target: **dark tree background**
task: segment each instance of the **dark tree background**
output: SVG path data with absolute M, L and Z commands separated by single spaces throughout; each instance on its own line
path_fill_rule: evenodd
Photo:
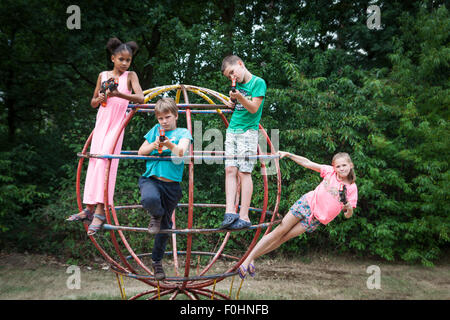
M 339 151 L 350 152 L 356 167 L 359 201 L 354 217 L 348 221 L 340 217 L 310 237 L 302 236 L 282 246 L 280 250 L 288 254 L 318 249 L 333 252 L 348 252 L 362 256 L 376 256 L 389 260 L 402 260 L 430 265 L 448 249 L 450 221 L 449 208 L 449 138 L 450 20 L 445 1 L 202 1 L 78 1 L 81 12 L 81 29 L 67 29 L 69 1 L 43 1 L 5 0 L 0 3 L 0 183 L 0 248 L 59 254 L 71 259 L 86 259 L 96 253 L 79 225 L 67 225 L 63 219 L 77 210 L 75 192 L 76 153 L 80 151 L 95 122 L 96 111 L 89 104 L 99 71 L 111 68 L 105 45 L 109 38 L 115 36 L 125 41 L 135 40 L 141 47 L 130 68 L 138 73 L 143 89 L 174 83 L 192 84 L 227 93 L 230 84 L 220 73 L 221 59 L 230 52 L 241 56 L 251 72 L 264 78 L 269 86 L 261 123 L 267 129 L 280 129 L 280 149 L 298 153 L 320 163 L 330 163 L 332 155 Z M 280 210 L 283 215 L 300 195 L 314 188 L 320 180 L 318 176 L 289 161 L 281 161 L 283 195 Z M 195 198 L 202 202 L 224 203 L 223 166 L 199 166 L 196 170 Z M 121 161 L 115 203 L 139 203 L 137 180 L 143 170 L 143 163 Z M 124 149 L 137 149 L 145 133 L 156 121 L 144 116 L 134 120 L 127 129 Z M 381 9 L 381 30 L 369 30 L 367 8 L 374 3 Z M 203 211 L 197 218 L 198 227 L 219 222 L 223 212 Z M 131 225 L 144 224 L 147 218 L 141 213 L 132 211 L 124 220 Z M 241 239 L 251 237 L 240 232 L 232 238 L 231 249 L 242 250 Z M 203 119 L 203 130 L 221 126 L 216 116 Z M 132 245 L 143 250 L 148 238 L 131 235 Z M 261 206 L 261 186 L 256 182 L 252 206 Z M 195 240 L 198 247 L 213 245 L 208 238 Z M 254 181 L 261 179 L 256 169 Z

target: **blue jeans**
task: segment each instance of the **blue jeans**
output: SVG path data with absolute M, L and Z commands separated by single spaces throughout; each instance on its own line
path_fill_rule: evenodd
M 177 182 L 165 182 L 152 177 L 148 178 L 141 176 L 139 180 L 139 185 L 141 193 L 141 203 L 144 209 L 151 215 L 157 217 L 161 217 L 161 229 L 172 229 L 172 214 L 182 196 L 182 192 L 180 184 Z M 156 262 L 161 261 L 164 255 L 165 249 L 169 235 L 166 233 L 158 233 L 155 237 L 153 250 L 152 251 L 152 260 Z

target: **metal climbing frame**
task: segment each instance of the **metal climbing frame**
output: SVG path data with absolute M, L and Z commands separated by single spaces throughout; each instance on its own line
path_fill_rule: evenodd
M 136 254 L 125 236 L 124 232 L 135 231 L 146 231 L 146 228 L 129 227 L 120 225 L 117 212 L 121 209 L 142 207 L 140 205 L 116 207 L 113 203 L 108 203 L 108 192 L 109 172 L 112 159 L 149 159 L 154 157 L 146 156 L 137 156 L 135 152 L 123 152 L 119 155 L 113 154 L 120 135 L 137 112 L 154 112 L 154 104 L 129 104 L 129 111 L 116 135 L 108 155 L 91 155 L 87 151 L 92 139 L 93 131 L 89 136 L 79 156 L 76 184 L 77 201 L 80 212 L 83 208 L 80 189 L 81 176 L 84 159 L 93 157 L 108 159 L 105 172 L 104 195 L 104 205 L 107 224 L 103 228 L 110 231 L 111 241 L 120 261 L 116 261 L 99 245 L 94 236 L 89 236 L 92 242 L 117 275 L 130 277 L 143 282 L 155 288 L 139 294 L 129 299 L 135 299 L 148 295 L 152 295 L 147 299 L 154 299 L 171 294 L 170 299 L 175 299 L 178 294 L 182 293 L 190 299 L 197 299 L 201 296 L 228 299 L 232 297 L 212 291 L 208 287 L 228 277 L 237 274 L 237 269 L 246 258 L 256 244 L 262 229 L 266 228 L 266 234 L 270 232 L 271 226 L 281 221 L 277 219 L 281 192 L 281 177 L 278 158 L 268 135 L 260 124 L 259 131 L 265 138 L 270 148 L 270 154 L 262 154 L 258 144 L 257 159 L 274 159 L 277 173 L 277 189 L 275 206 L 272 211 L 267 211 L 268 197 L 268 182 L 265 162 L 261 161 L 261 168 L 264 187 L 263 208 L 249 208 L 261 214 L 258 224 L 247 229 L 256 230 L 253 238 L 247 250 L 241 258 L 227 255 L 223 253 L 232 231 L 220 229 L 193 229 L 194 207 L 216 207 L 225 208 L 220 204 L 202 204 L 194 203 L 194 161 L 189 161 L 198 158 L 207 159 L 226 159 L 224 155 L 207 155 L 202 151 L 193 151 L 193 144 L 190 144 L 189 155 L 184 158 L 188 160 L 189 186 L 189 200 L 187 204 L 178 204 L 188 208 L 187 229 L 177 230 L 175 210 L 172 215 L 173 229 L 159 231 L 172 234 L 172 254 L 176 268 L 176 276 L 167 278 L 160 282 L 156 281 L 150 268 L 145 265 L 141 258 L 149 254 Z M 169 91 L 176 90 L 176 96 L 175 100 L 179 108 L 179 113 L 186 114 L 187 128 L 192 133 L 191 114 L 217 113 L 228 128 L 228 122 L 224 114 L 233 112 L 223 104 L 230 99 L 224 95 L 212 90 L 190 85 L 177 84 L 153 88 L 145 91 L 145 103 L 158 96 Z M 227 232 L 217 252 L 204 252 L 192 251 L 192 235 L 200 233 Z M 208 264 L 195 276 L 190 276 L 191 259 L 195 255 L 207 255 L 212 257 Z M 225 258 L 235 260 L 235 264 L 223 273 L 212 275 L 205 275 L 219 258 Z M 177 251 L 176 238 L 177 234 L 183 234 L 187 236 L 186 251 L 181 252 Z M 188 92 L 192 92 L 207 101 L 207 104 L 189 104 Z M 178 255 L 185 255 L 185 267 L 183 276 L 179 276 L 178 267 Z M 147 273 L 140 275 L 130 263 L 131 258 Z M 119 244 L 116 234 L 117 232 L 123 245 L 130 255 L 126 257 Z M 238 187 L 235 204 L 238 209 L 240 191 Z M 210 95 L 222 103 L 215 104 Z M 267 213 L 271 214 L 270 220 L 265 222 Z M 183 93 L 184 103 L 179 104 L 181 95 Z M 85 225 L 86 232 L 88 227 Z

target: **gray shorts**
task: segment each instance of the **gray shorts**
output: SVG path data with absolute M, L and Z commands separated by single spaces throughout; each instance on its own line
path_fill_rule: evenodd
M 225 149 L 225 156 L 237 155 L 241 156 L 250 155 L 257 155 L 258 137 L 258 130 L 250 129 L 243 133 L 236 133 L 226 132 Z M 234 159 L 230 160 L 226 159 L 225 162 L 225 167 L 233 166 L 237 167 L 240 172 L 244 172 L 251 173 L 256 163 L 256 159 Z

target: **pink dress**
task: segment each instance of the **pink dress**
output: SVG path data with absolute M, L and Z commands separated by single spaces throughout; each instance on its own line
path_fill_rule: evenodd
M 126 116 L 126 112 L 129 101 L 118 97 L 111 97 L 107 99 L 107 103 L 105 107 L 99 106 L 96 122 L 90 149 L 90 153 L 95 154 L 120 154 L 122 145 L 124 132 L 122 130 L 113 153 L 111 150 L 117 133 L 121 126 L 122 122 Z M 90 158 L 84 188 L 84 194 L 83 203 L 90 204 L 104 203 L 105 170 L 108 160 L 102 159 Z M 109 174 L 108 197 L 108 202 L 111 206 L 113 202 L 114 190 L 119 160 L 113 159 L 111 165 Z M 128 74 L 128 70 L 119 77 L 118 91 L 122 93 L 131 94 L 127 87 Z M 102 82 L 107 80 L 107 71 L 102 73 Z

